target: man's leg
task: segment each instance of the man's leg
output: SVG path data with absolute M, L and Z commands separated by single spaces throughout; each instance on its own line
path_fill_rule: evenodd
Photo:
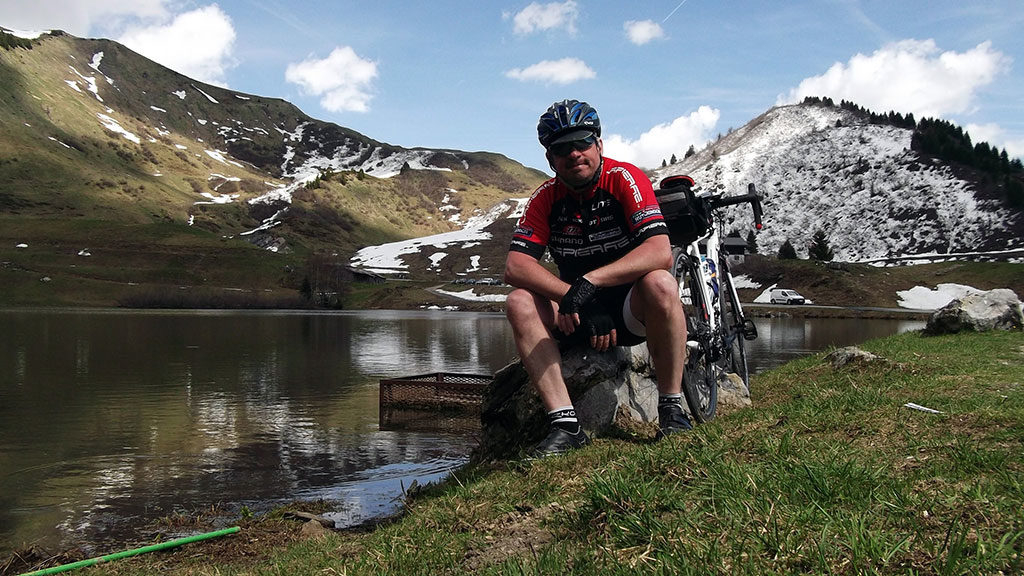
M 548 437 L 538 445 L 534 452 L 535 456 L 545 456 L 560 453 L 589 443 L 589 439 L 580 427 L 561 372 L 561 353 L 549 327 L 554 325 L 554 303 L 523 289 L 517 289 L 508 295 L 506 303 L 506 314 L 512 328 L 517 350 L 533 385 L 537 391 L 548 414 L 551 426 Z
M 517 289 L 508 295 L 506 303 L 506 315 L 511 325 L 517 350 L 531 381 L 541 398 L 546 410 L 550 411 L 571 403 L 561 372 L 561 356 L 557 342 L 553 337 L 548 327 L 554 325 L 554 313 L 553 304 L 544 298 L 522 289 Z
M 675 278 L 668 271 L 658 270 L 646 275 L 637 281 L 631 295 L 630 307 L 633 314 L 646 328 L 647 345 L 655 369 L 659 394 L 659 436 L 670 434 L 693 427 L 681 407 L 681 386 L 685 362 L 686 323 Z

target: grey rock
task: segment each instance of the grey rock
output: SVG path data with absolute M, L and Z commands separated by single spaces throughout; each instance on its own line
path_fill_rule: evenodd
M 720 376 L 718 381 L 719 385 L 718 396 L 718 410 L 733 408 L 742 408 L 751 406 L 750 391 L 738 374 L 732 373 L 725 373 Z
M 825 360 L 830 363 L 833 368 L 838 369 L 851 364 L 865 364 L 884 360 L 883 358 L 854 346 L 849 346 L 837 349 L 826 355 Z
M 936 312 L 930 317 L 923 333 L 931 335 L 949 334 L 967 331 L 1016 330 L 1024 330 L 1024 314 L 1020 298 L 1010 289 L 996 289 L 970 295 L 954 300 Z
M 582 426 L 591 436 L 632 435 L 652 422 L 657 422 L 657 406 L 658 392 L 645 344 L 634 347 L 617 347 L 602 353 L 584 348 L 573 348 L 563 352 L 562 373 Z M 486 459 L 507 457 L 531 446 L 543 438 L 547 431 L 547 417 L 538 395 L 531 384 L 520 360 L 498 370 L 484 395 L 481 416 L 482 431 L 480 444 L 474 454 L 475 458 Z

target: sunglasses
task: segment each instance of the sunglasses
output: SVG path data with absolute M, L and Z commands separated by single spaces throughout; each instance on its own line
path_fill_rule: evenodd
M 560 143 L 551 145 L 548 149 L 554 156 L 564 157 L 569 155 L 573 151 L 585 151 L 589 149 L 596 143 L 597 139 L 596 135 L 590 135 L 583 139 Z

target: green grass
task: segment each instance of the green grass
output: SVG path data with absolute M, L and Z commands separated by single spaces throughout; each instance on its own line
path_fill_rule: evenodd
M 144 574 L 157 570 L 188 574 L 787 574 L 1015 574 L 1024 570 L 1024 336 L 1017 331 L 926 338 L 914 332 L 870 342 L 862 347 L 886 359 L 882 362 L 834 369 L 819 354 L 754 377 L 752 407 L 725 414 L 689 433 L 658 442 L 599 439 L 591 446 L 562 457 L 532 463 L 516 462 L 479 463 L 466 467 L 443 485 L 429 487 L 408 500 L 404 517 L 365 533 L 342 533 L 262 551 L 257 557 L 219 556 L 217 545 L 104 566 L 93 574 Z M 908 401 L 942 411 L 932 414 L 903 407 Z
M 304 264 L 304 254 L 273 254 L 238 239 L 225 239 L 209 232 L 168 223 L 125 224 L 83 219 L 66 220 L 46 219 L 0 218 L 0 279 L 5 289 L 0 292 L 0 306 L 113 306 L 126 299 L 155 301 L 152 295 L 169 289 L 190 288 L 207 288 L 206 294 L 212 295 L 210 302 L 223 301 L 218 291 L 265 291 L 297 293 Z M 85 249 L 90 255 L 79 255 Z

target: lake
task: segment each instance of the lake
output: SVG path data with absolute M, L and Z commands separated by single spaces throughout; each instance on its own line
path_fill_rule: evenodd
M 514 359 L 515 349 L 508 323 L 501 314 L 440 311 L 284 312 L 69 310 L 0 310 L 0 557 L 32 544 L 53 552 L 79 546 L 90 555 L 116 551 L 131 543 L 148 541 L 158 531 L 175 534 L 161 519 L 200 513 L 229 520 L 247 511 L 258 513 L 295 501 L 324 499 L 332 504 L 330 516 L 342 527 L 395 512 L 403 491 L 414 479 L 421 484 L 442 478 L 465 461 L 477 439 L 472 426 L 383 429 L 379 426 L 378 385 L 380 379 L 436 372 L 453 372 L 490 375 Z M 852 344 L 924 326 L 921 321 L 778 318 L 757 318 L 760 339 L 747 343 L 752 373 L 833 346 Z

